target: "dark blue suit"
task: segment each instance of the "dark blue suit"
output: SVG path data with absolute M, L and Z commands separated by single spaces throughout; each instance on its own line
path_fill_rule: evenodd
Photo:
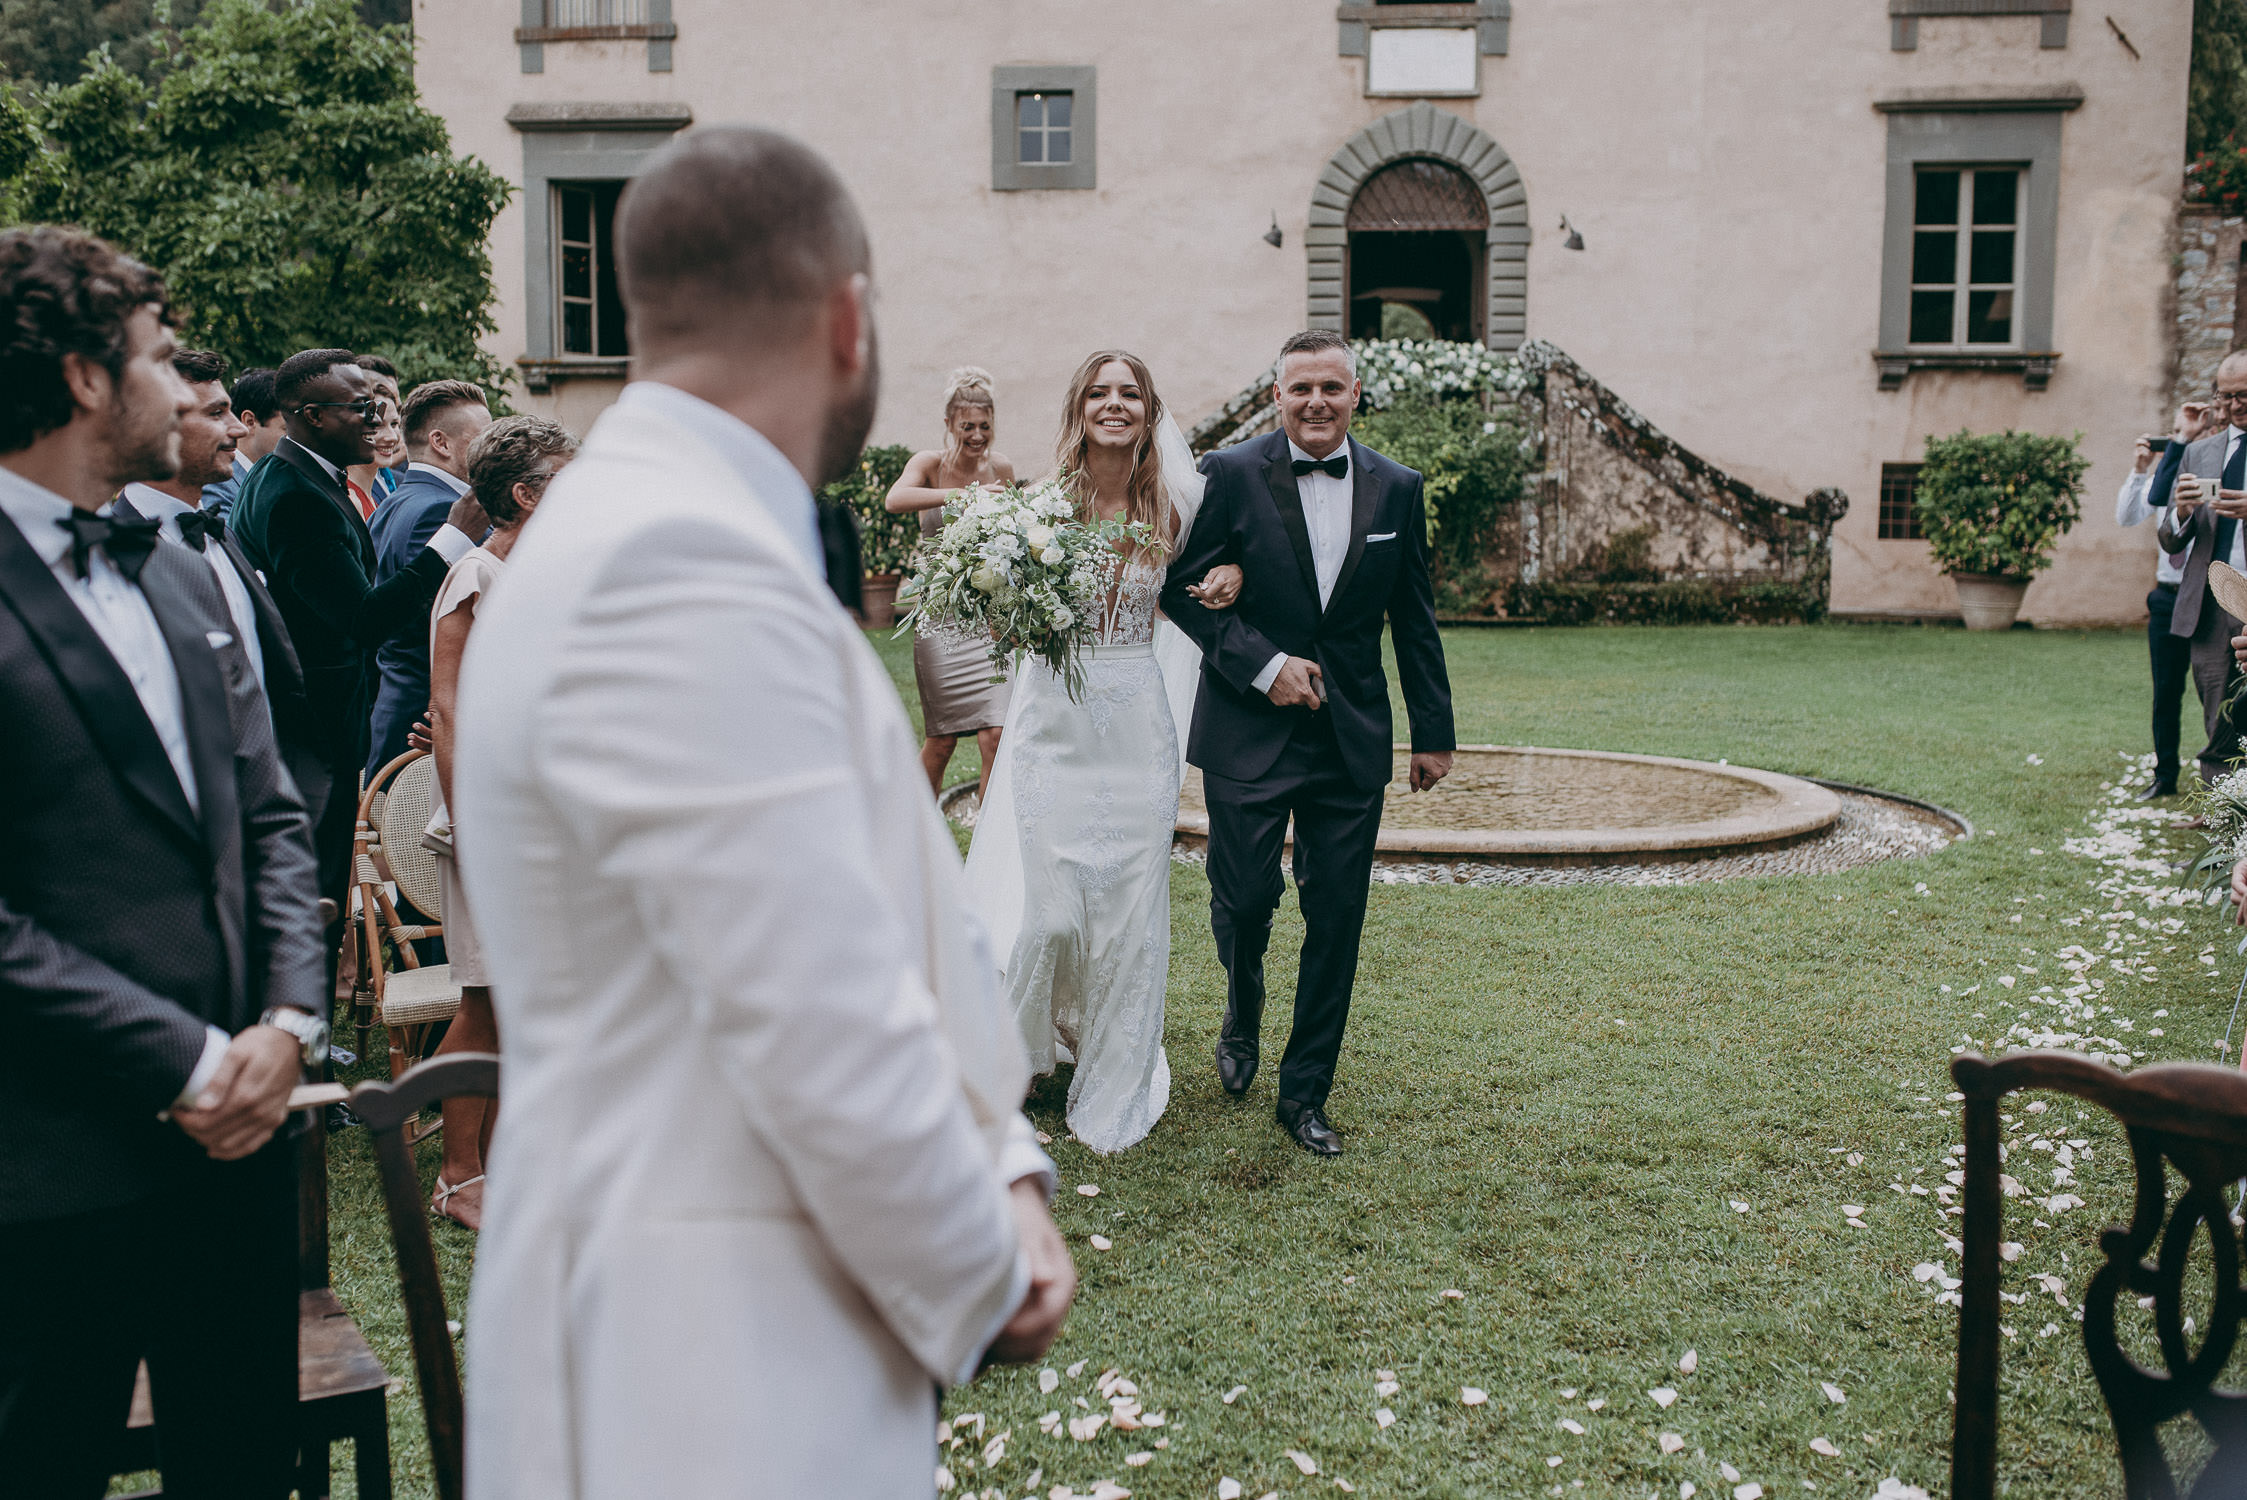
M 202 487 L 199 508 L 224 520 L 228 516 L 242 482 L 251 467 L 237 453 L 228 479 Z
M 424 620 L 418 628 L 405 629 L 381 643 L 376 650 L 379 683 L 372 713 L 370 756 L 366 768 L 369 777 L 408 748 L 407 736 L 415 722 L 425 715 L 430 691 L 430 670 L 427 626 Z M 378 585 L 404 570 L 436 534 L 456 499 L 456 492 L 437 475 L 409 468 L 400 475 L 397 488 L 381 502 L 368 525 L 376 550 L 376 581 Z

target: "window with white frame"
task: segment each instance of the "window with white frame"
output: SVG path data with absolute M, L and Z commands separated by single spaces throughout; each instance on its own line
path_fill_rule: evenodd
M 2007 348 L 2019 346 L 2017 295 L 2021 279 L 2024 168 L 2018 165 L 1957 166 L 1921 165 L 1915 174 L 1908 343 L 1916 347 Z
M 621 358 L 628 354 L 624 310 L 618 290 L 614 258 L 614 215 L 624 183 L 606 181 L 552 183 L 555 309 L 555 351 L 562 356 Z

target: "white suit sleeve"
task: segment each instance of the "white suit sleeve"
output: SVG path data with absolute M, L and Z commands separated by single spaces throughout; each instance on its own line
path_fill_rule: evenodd
M 2142 523 L 2153 509 L 2146 492 L 2150 486 L 2151 474 L 2131 473 L 2125 477 L 2117 496 L 2116 517 L 2118 526 L 2127 528 Z
M 789 565 L 716 528 L 680 523 L 641 534 L 606 570 L 576 619 L 534 741 L 544 774 L 602 875 L 630 891 L 658 962 L 673 973 L 687 1002 L 674 1024 L 692 1028 L 732 1090 L 744 1119 L 780 1161 L 813 1228 L 901 1343 L 936 1381 L 960 1380 L 1019 1298 L 1026 1274 L 1007 1190 L 974 1120 L 903 922 L 876 875 L 882 832 L 871 825 L 831 605 L 809 597 Z

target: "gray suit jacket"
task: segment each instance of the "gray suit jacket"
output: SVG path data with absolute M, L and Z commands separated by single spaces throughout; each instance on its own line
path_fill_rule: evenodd
M 2171 635 L 2190 639 L 2197 631 L 2207 590 L 2207 569 L 2215 554 L 2219 518 L 2204 504 L 2196 508 L 2190 518 L 2172 534 L 2166 523 L 2156 529 L 2162 546 L 2172 553 L 2184 552 L 2183 572 L 2171 621 Z M 2230 429 L 2225 427 L 2188 445 L 2179 470 L 2210 480 L 2220 478 L 2227 450 Z
M 207 1023 L 237 1033 L 271 1003 L 327 1012 L 315 871 L 305 811 L 278 757 L 270 720 L 212 574 L 201 558 L 167 540 L 148 557 L 140 581 L 176 665 L 201 810 L 192 809 L 125 672 L 13 522 L 0 515 L 0 720 L 11 728 L 0 740 L 0 1143 L 0 1223 L 34 1221 L 130 1203 L 157 1191 L 202 1154 L 176 1127 L 157 1121 L 185 1084 L 204 1047 Z

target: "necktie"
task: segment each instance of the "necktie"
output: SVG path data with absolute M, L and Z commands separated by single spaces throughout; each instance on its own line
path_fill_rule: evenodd
M 1299 478 L 1314 471 L 1323 472 L 1335 479 L 1345 478 L 1348 472 L 1348 460 L 1346 455 L 1338 452 L 1325 460 L 1297 459 L 1292 461 L 1292 473 Z
M 126 580 L 136 582 L 146 560 L 156 545 L 161 523 L 150 519 L 125 520 L 97 515 L 74 509 L 68 517 L 57 520 L 56 524 L 72 534 L 71 555 L 78 577 L 86 578 L 89 552 L 98 545 Z
M 2247 488 L 2247 438 L 2234 444 L 2219 480 L 2221 489 L 2236 491 Z M 2229 563 L 2238 524 L 2237 519 L 2227 517 L 2219 519 L 2214 557 Z
M 178 523 L 182 540 L 196 551 L 203 551 L 207 542 L 223 542 L 225 531 L 224 520 L 216 514 L 199 511 L 189 511 L 179 514 Z

